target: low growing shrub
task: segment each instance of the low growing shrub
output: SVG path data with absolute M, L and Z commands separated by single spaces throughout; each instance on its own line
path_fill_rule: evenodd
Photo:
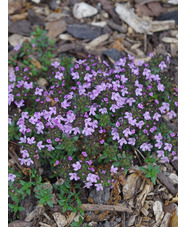
M 8 97 L 9 113 L 9 140 L 17 142 L 20 146 L 19 160 L 21 165 L 34 170 L 36 161 L 40 162 L 41 166 L 49 168 L 50 177 L 62 177 L 65 181 L 79 184 L 79 187 L 89 188 L 95 186 L 97 190 L 103 190 L 104 186 L 112 185 L 115 175 L 121 171 L 127 171 L 133 164 L 134 150 L 139 151 L 146 157 L 154 156 L 156 162 L 160 161 L 164 163 L 177 159 L 177 133 L 168 128 L 162 118 L 164 114 L 171 120 L 177 117 L 177 89 L 173 84 L 168 73 L 169 57 L 153 56 L 149 63 L 138 62 L 134 64 L 134 57 L 128 55 L 111 66 L 106 62 L 99 63 L 96 57 L 91 56 L 83 60 L 76 60 L 73 64 L 71 61 L 53 62 L 43 77 L 47 80 L 49 85 L 45 88 L 39 86 L 30 70 L 26 67 L 17 66 L 11 69 L 9 73 Z M 13 204 L 15 204 L 13 188 L 17 185 L 20 180 L 15 168 L 10 168 L 9 173 L 9 194 Z M 158 173 L 158 169 L 149 164 L 152 171 L 147 171 L 147 177 L 151 177 L 155 184 L 155 177 L 153 173 L 153 169 Z M 31 193 L 25 185 L 25 194 Z M 36 183 L 30 183 L 30 187 L 36 187 Z M 60 198 L 61 204 L 64 199 Z M 36 195 L 38 198 L 41 193 Z

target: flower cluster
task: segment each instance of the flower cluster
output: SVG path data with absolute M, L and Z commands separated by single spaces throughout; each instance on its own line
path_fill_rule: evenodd
M 166 72 L 170 60 L 161 56 L 152 57 L 149 63 L 138 62 L 136 65 L 133 57 L 129 55 L 128 56 L 116 62 L 113 67 L 109 66 L 107 62 L 99 63 L 96 58 L 90 56 L 86 59 L 76 61 L 73 67 L 68 71 L 63 63 L 57 62 L 52 63 L 49 71 L 46 76 L 49 86 L 45 89 L 40 87 L 37 82 L 33 82 L 29 74 L 29 70 L 21 69 L 20 67 L 12 68 L 9 73 L 8 101 L 9 109 L 9 125 L 15 124 L 17 129 L 18 138 L 18 142 L 21 146 L 21 153 L 20 164 L 28 166 L 34 165 L 34 159 L 40 159 L 42 163 L 50 162 L 52 170 L 55 165 L 55 172 L 66 174 L 70 179 L 76 181 L 80 180 L 84 182 L 84 187 L 89 188 L 94 185 L 97 190 L 103 190 L 104 182 L 110 183 L 109 175 L 117 174 L 118 170 L 130 168 L 132 160 L 127 156 L 133 152 L 132 148 L 136 148 L 145 153 L 157 153 L 157 158 L 163 162 L 167 162 L 177 159 L 177 132 L 170 129 L 162 119 L 165 114 L 172 121 L 177 117 L 177 90 L 173 85 L 170 78 Z

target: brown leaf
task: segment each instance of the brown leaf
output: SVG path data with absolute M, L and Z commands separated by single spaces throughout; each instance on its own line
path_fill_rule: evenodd
M 56 38 L 57 36 L 65 31 L 66 31 L 66 24 L 64 20 L 58 20 L 60 21 L 50 22 L 46 24 L 46 28 L 48 31 L 47 36 L 51 38 Z
M 114 48 L 118 50 L 119 51 L 124 51 L 125 49 L 123 45 L 120 41 L 121 40 L 115 40 L 111 47 L 112 48 Z
M 35 57 L 31 55 L 31 63 L 38 69 L 42 69 L 42 67 L 39 61 L 34 58 Z
M 178 216 L 177 211 L 176 209 L 173 213 L 173 214 L 170 220 L 169 227 L 178 227 Z
M 120 174 L 118 178 L 119 182 L 122 186 L 124 186 L 126 182 L 126 174 L 124 172 Z
M 54 99 L 50 97 L 47 97 L 51 99 L 50 100 L 52 107 L 58 102 L 54 101 Z
M 25 13 L 17 14 L 13 15 L 10 17 L 13 22 L 17 21 L 18 20 L 23 20 L 27 18 L 28 14 L 26 11 Z

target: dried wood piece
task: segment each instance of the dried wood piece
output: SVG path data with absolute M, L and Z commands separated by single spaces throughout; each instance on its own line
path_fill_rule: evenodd
M 96 38 L 87 44 L 85 44 L 85 48 L 88 50 L 89 49 L 93 49 L 97 46 L 104 42 L 105 41 L 109 38 L 109 34 L 106 34 L 102 35 Z
M 164 216 L 164 212 L 162 212 L 159 217 L 159 218 L 154 225 L 151 226 L 154 227 L 159 227 L 159 225 L 160 225 L 162 220 Z
M 142 206 L 143 208 L 144 204 L 144 203 L 148 194 L 152 191 L 153 187 L 153 185 L 151 184 L 146 184 L 144 187 L 143 191 L 137 196 L 136 201 L 136 206 L 137 210 L 140 210 Z
M 134 173 L 130 175 L 127 178 L 127 180 L 122 190 L 123 195 L 124 199 L 129 199 L 133 197 L 137 190 L 136 186 L 138 181 L 140 180 L 140 176 L 136 173 Z
M 65 52 L 76 48 L 76 44 L 74 43 L 68 43 L 70 44 L 66 44 L 59 46 L 59 48 L 57 49 L 57 53 Z
M 175 26 L 175 21 L 173 20 L 167 20 L 165 21 L 152 21 L 151 24 L 152 25 L 150 31 L 154 33 L 155 32 L 163 31 L 166 30 L 173 29 Z
M 176 195 L 178 191 L 174 186 L 172 182 L 165 174 L 160 172 L 160 173 L 157 174 L 157 176 L 160 182 L 164 185 L 165 185 L 169 192 L 175 196 Z
M 8 227 L 32 227 L 33 226 L 33 222 L 29 222 L 21 221 L 18 220 L 13 222 L 8 224 Z
M 124 211 L 121 215 L 122 220 L 121 223 L 121 227 L 125 227 L 125 214 Z
M 110 20 L 106 20 L 107 23 L 110 28 L 114 30 L 119 31 L 121 33 L 127 33 L 128 30 L 126 25 L 122 25 L 122 26 L 115 23 Z
M 132 210 L 131 209 L 126 207 L 126 206 L 122 204 L 118 205 L 120 204 L 116 205 L 106 205 L 90 204 L 82 204 L 81 206 L 81 210 L 82 209 L 86 211 L 110 211 L 123 212 L 132 213 Z
M 135 0 L 135 2 L 140 4 L 141 5 L 152 2 L 159 2 L 161 0 Z
M 116 13 L 120 16 L 120 18 L 135 30 L 135 32 L 140 33 L 153 34 L 151 33 L 162 31 L 169 29 L 174 28 L 175 24 L 175 22 L 174 20 L 162 21 L 151 21 L 143 19 L 139 17 L 134 13 L 134 9 L 128 7 L 127 4 L 123 5 L 121 4 L 117 4 L 115 9 Z
M 160 227 L 169 227 L 170 217 L 171 219 L 171 214 L 170 213 L 166 213 L 164 216 L 164 217 L 161 223 Z
M 127 4 L 123 5 L 121 4 L 117 4 L 115 9 L 116 13 L 120 16 L 120 18 L 130 26 L 138 33 L 149 33 L 149 31 L 151 27 L 151 23 L 149 21 L 145 20 L 144 20 L 140 18 L 135 14 L 133 9 L 128 7 L 127 8 Z
M 162 40 L 163 42 L 168 43 L 178 43 L 178 39 L 170 37 L 163 37 Z
M 163 206 L 162 202 L 159 201 L 155 201 L 153 205 L 153 209 L 156 221 L 158 221 L 163 211 Z
M 104 10 L 108 12 L 113 19 L 115 23 L 121 25 L 121 23 L 117 15 L 114 11 L 112 6 L 108 0 L 102 0 L 98 1 L 100 2 Z
M 178 160 L 175 160 L 171 162 L 171 163 L 176 170 L 178 171 Z

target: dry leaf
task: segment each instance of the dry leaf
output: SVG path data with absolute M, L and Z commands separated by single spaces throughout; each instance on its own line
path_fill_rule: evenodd
M 39 61 L 34 58 L 35 57 L 31 55 L 30 58 L 31 56 L 31 63 L 38 69 L 42 69 L 42 67 Z
M 124 51 L 125 49 L 123 45 L 119 40 L 115 40 L 111 47 L 117 49 L 119 51 Z
M 123 173 L 119 175 L 118 179 L 120 184 L 123 186 L 125 185 L 126 181 L 126 175 L 123 171 Z
M 178 227 L 178 216 L 177 211 L 176 209 L 173 213 L 173 214 L 170 220 L 169 227 Z

